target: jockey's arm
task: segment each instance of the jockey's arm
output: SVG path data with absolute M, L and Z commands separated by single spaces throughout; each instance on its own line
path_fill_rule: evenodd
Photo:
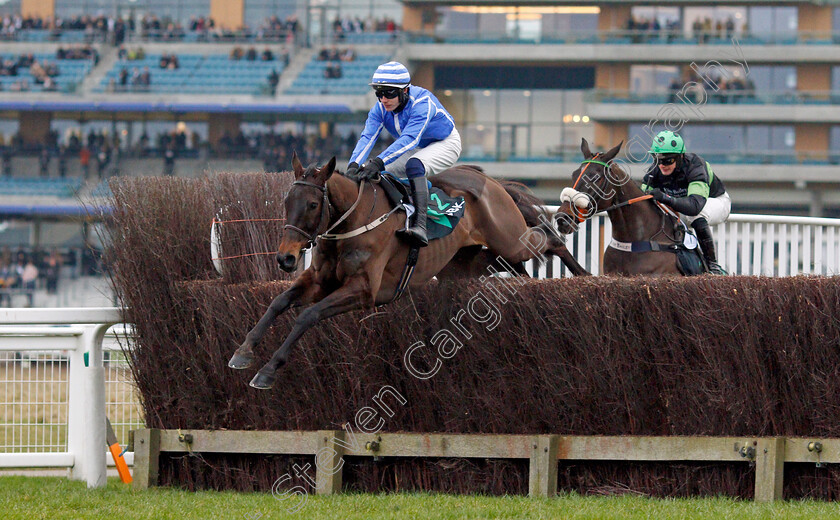
M 412 111 L 408 121 L 401 133 L 400 137 L 393 142 L 380 156 L 386 165 L 394 161 L 408 151 L 417 147 L 423 135 L 436 113 L 436 109 L 429 99 L 426 99 L 414 104 L 411 108 Z
M 368 157 L 380 134 L 384 127 L 383 110 L 381 103 L 377 103 L 370 111 L 367 118 L 364 129 L 355 147 L 350 159 L 349 163 L 363 164 Z

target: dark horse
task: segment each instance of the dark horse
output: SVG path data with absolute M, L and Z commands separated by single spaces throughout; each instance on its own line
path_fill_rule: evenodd
M 360 185 L 340 175 L 334 175 L 336 161 L 334 157 L 322 168 L 311 166 L 305 170 L 295 154 L 292 161 L 295 180 L 285 199 L 287 225 L 276 255 L 278 262 L 285 271 L 294 271 L 304 248 L 314 243 L 311 265 L 293 283 L 290 288 L 274 299 L 265 313 L 230 360 L 229 366 L 238 369 L 248 368 L 254 360 L 253 350 L 276 318 L 290 307 L 313 304 L 301 312 L 283 344 L 250 383 L 253 388 L 266 389 L 273 385 L 276 370 L 287 362 L 291 348 L 304 332 L 321 320 L 360 308 L 369 308 L 393 301 L 402 277 L 410 247 L 394 234 L 405 225 L 405 213 L 395 213 L 381 189 L 374 185 L 360 193 Z M 433 177 L 431 182 L 451 196 L 462 196 L 466 202 L 464 216 L 451 233 L 421 249 L 409 287 L 419 287 L 427 284 L 436 275 L 441 278 L 476 274 L 498 256 L 515 266 L 544 253 L 559 256 L 575 275 L 588 274 L 572 257 L 548 219 L 538 217 L 539 199 L 493 180 L 473 166 L 456 166 Z M 327 240 L 322 235 L 327 231 L 343 234 L 359 231 L 380 221 L 380 225 L 350 237 Z M 535 225 L 529 227 L 526 217 Z
M 572 174 L 574 185 L 570 192 L 564 191 L 566 195 L 557 215 L 558 227 L 561 233 L 573 233 L 578 224 L 598 212 L 606 211 L 611 222 L 613 241 L 604 254 L 604 273 L 620 275 L 680 275 L 677 255 L 668 251 L 631 252 L 617 248 L 615 240 L 627 244 L 637 242 L 655 242 L 666 246 L 681 242 L 681 233 L 677 231 L 679 223 L 677 218 L 659 208 L 650 195 L 646 195 L 614 161 L 623 143 L 604 153 L 592 154 L 587 141 L 583 138 L 581 148 L 585 160 Z

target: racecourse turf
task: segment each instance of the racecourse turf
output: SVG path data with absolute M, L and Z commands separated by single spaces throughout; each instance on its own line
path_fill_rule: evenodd
M 56 477 L 32 477 L 0 476 L 0 518 L 7 520 L 56 519 L 86 519 L 119 520 L 142 519 L 204 520 L 333 519 L 337 520 L 422 519 L 763 519 L 813 519 L 840 518 L 840 503 L 809 501 L 790 501 L 762 504 L 725 498 L 655 499 L 627 494 L 620 496 L 583 496 L 566 494 L 550 499 L 534 499 L 518 496 L 495 497 L 485 496 L 460 496 L 424 493 L 376 494 L 346 494 L 326 497 L 308 496 L 298 512 L 290 512 L 292 499 L 282 502 L 269 494 L 202 491 L 194 492 L 165 488 L 137 491 L 115 479 L 109 479 L 106 489 L 87 490 L 84 483 Z

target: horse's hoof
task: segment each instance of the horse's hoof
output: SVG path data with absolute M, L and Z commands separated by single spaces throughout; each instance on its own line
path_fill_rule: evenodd
M 275 376 L 273 373 L 269 374 L 264 372 L 261 369 L 254 377 L 250 382 L 250 386 L 256 389 L 263 389 L 261 390 L 269 389 L 272 387 L 275 380 Z
M 235 369 L 244 369 L 249 368 L 253 364 L 254 358 L 253 354 L 249 355 L 244 355 L 236 351 L 228 363 L 228 367 Z

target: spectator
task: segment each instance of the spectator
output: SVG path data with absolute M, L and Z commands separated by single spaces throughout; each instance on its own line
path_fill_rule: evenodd
M 274 60 L 274 56 L 271 50 L 267 47 L 266 47 L 262 53 L 261 56 L 261 60 L 264 61 L 272 61 Z
M 233 60 L 240 60 L 243 58 L 244 52 L 242 48 L 237 46 L 231 51 L 230 58 Z
M 164 154 L 164 164 L 163 175 L 168 176 L 174 175 L 175 159 L 175 146 L 174 142 L 170 142 L 170 143 L 166 148 Z
M 28 307 L 33 307 L 34 292 L 35 290 L 39 272 L 32 259 L 32 255 L 29 255 L 23 268 L 20 275 L 22 288 L 26 291 L 28 302 Z
M 60 253 L 54 248 L 46 259 L 44 270 L 47 293 L 53 295 L 57 293 L 57 288 L 62 262 Z
M 268 78 L 269 85 L 271 88 L 271 94 L 274 95 L 276 94 L 276 90 L 279 83 L 280 74 L 279 76 L 276 69 L 272 69 L 272 70 Z
M 49 166 L 51 158 L 48 148 L 45 145 L 41 150 L 39 157 L 40 176 L 44 178 L 49 177 Z
M 250 47 L 247 52 L 245 57 L 247 61 L 256 61 L 257 57 L 257 52 L 255 48 L 254 47 Z
M 129 76 L 128 71 L 126 68 L 122 68 L 119 74 L 119 84 L 122 90 L 126 89 L 125 88 L 128 84 L 128 78 Z
M 148 91 L 151 84 L 151 77 L 149 67 L 145 66 L 142 72 L 139 77 L 138 83 L 144 91 Z
M 89 168 L 91 156 L 91 151 L 87 146 L 83 146 L 80 150 L 79 155 L 80 163 L 85 179 L 88 179 L 90 173 Z

